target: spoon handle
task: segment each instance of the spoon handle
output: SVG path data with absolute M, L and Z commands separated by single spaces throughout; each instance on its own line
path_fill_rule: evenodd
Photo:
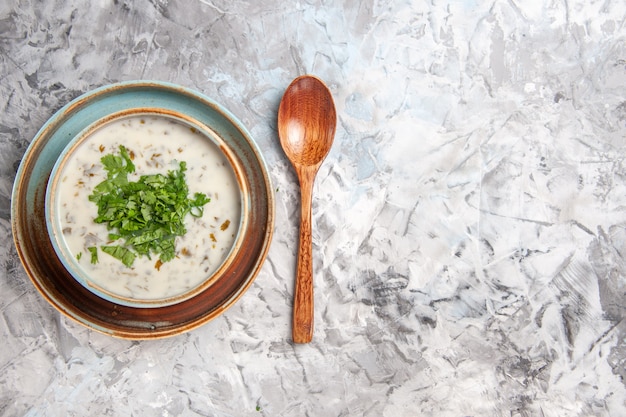
M 292 331 L 293 343 L 308 343 L 312 340 L 314 324 L 314 302 L 313 279 L 312 250 L 312 223 L 311 219 L 312 205 L 312 196 L 315 171 L 310 169 L 302 169 L 298 174 L 300 180 L 301 196 L 301 212 L 299 246 L 295 288 Z

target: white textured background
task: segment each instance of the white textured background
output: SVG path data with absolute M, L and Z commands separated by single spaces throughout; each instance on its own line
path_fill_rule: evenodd
M 482 1 L 291 1 L 57 0 L 7 0 L 0 5 L 0 416 L 258 416 L 619 417 L 626 415 L 626 173 L 626 5 L 622 0 L 536 1 L 506 0 Z M 135 342 L 115 339 L 88 330 L 62 317 L 34 290 L 17 257 L 10 230 L 10 198 L 15 172 L 27 145 L 47 118 L 71 99 L 100 85 L 131 79 L 158 79 L 197 89 L 228 107 L 251 131 L 266 158 L 276 190 L 276 229 L 269 257 L 251 289 L 225 315 L 187 334 L 159 341 Z M 310 72 L 326 80 L 335 97 L 339 119 L 335 145 L 318 176 L 314 198 L 316 314 L 314 343 L 296 347 L 289 341 L 299 208 L 296 178 L 278 144 L 275 116 L 282 93 L 293 77 Z

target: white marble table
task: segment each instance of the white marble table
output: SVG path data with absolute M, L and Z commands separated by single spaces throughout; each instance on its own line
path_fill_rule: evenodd
M 10 0 L 0 3 L 0 411 L 3 416 L 474 416 L 582 416 L 626 416 L 626 164 L 626 4 L 622 1 L 477 1 L 348 1 L 100 0 Z M 10 198 L 16 170 L 31 139 L 53 113 L 76 96 L 107 83 L 136 79 L 164 80 L 195 89 L 226 105 L 249 129 L 263 152 L 276 190 L 276 228 L 269 256 L 251 289 L 226 313 L 198 329 L 175 337 L 153 341 L 125 341 L 91 331 L 61 315 L 38 294 L 17 258 L 10 225 Z M 275 116 L 282 93 L 293 77 L 312 72 L 327 82 L 336 100 L 339 122 L 335 144 L 317 179 L 314 198 L 315 334 L 311 345 L 293 345 L 290 340 L 299 197 L 294 173 L 279 146 Z

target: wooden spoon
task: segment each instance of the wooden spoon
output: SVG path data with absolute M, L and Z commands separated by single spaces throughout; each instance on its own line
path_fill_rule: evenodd
M 291 162 L 297 174 L 301 190 L 301 208 L 300 231 L 293 316 L 292 338 L 295 343 L 307 343 L 312 340 L 314 315 L 311 215 L 312 194 L 315 177 L 320 166 L 332 146 L 336 127 L 336 111 L 331 93 L 322 80 L 310 75 L 305 75 L 295 79 L 286 90 L 280 104 L 278 114 L 278 132 L 283 150 Z

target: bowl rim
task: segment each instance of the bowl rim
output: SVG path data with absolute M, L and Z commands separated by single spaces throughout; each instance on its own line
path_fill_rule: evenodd
M 189 88 L 167 82 L 147 80 L 136 80 L 105 85 L 83 94 L 66 104 L 45 122 L 27 148 L 16 174 L 12 192 L 11 221 L 14 241 L 18 255 L 27 274 L 38 292 L 60 313 L 90 329 L 112 336 L 129 339 L 156 339 L 180 334 L 196 328 L 217 317 L 237 302 L 249 288 L 259 273 L 268 254 L 273 234 L 275 211 L 273 190 L 267 165 L 257 144 L 243 124 L 229 111 L 203 94 Z M 54 252 L 45 223 L 45 191 L 52 166 L 69 140 L 90 123 L 119 109 L 130 108 L 154 107 L 157 101 L 160 108 L 175 109 L 196 117 L 215 129 L 228 131 L 227 139 L 233 146 L 239 162 L 245 169 L 250 195 L 250 219 L 246 232 L 245 244 L 238 257 L 224 273 L 224 277 L 194 297 L 176 304 L 158 307 L 139 308 L 117 304 L 97 296 L 71 278 Z

